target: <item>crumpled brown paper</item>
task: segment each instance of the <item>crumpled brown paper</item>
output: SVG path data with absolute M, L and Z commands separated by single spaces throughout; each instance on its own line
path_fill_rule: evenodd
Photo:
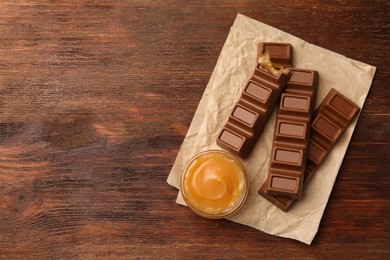
M 215 68 L 198 107 L 167 181 L 171 185 L 179 189 L 181 175 L 185 165 L 192 156 L 202 151 L 212 149 L 221 149 L 216 144 L 216 138 L 221 128 L 225 123 L 232 108 L 240 96 L 243 87 L 252 74 L 256 64 L 257 46 L 259 42 L 266 41 L 286 42 L 292 44 L 294 67 L 316 70 L 319 72 L 319 82 L 316 103 L 317 107 L 332 87 L 336 89 L 362 107 L 368 94 L 375 71 L 375 67 L 347 58 L 341 55 L 311 44 L 282 31 L 242 15 L 238 14 L 224 45 Z M 239 212 L 228 219 L 249 226 L 274 235 L 295 239 L 307 244 L 311 243 L 314 238 L 348 145 L 357 121 L 357 117 L 344 133 L 323 164 L 304 191 L 304 198 L 298 202 L 286 213 L 281 211 L 256 193 L 267 177 L 275 117 L 275 110 L 268 121 L 249 158 L 242 161 L 246 169 L 250 184 L 250 191 L 246 202 Z M 186 205 L 179 191 L 176 203 Z

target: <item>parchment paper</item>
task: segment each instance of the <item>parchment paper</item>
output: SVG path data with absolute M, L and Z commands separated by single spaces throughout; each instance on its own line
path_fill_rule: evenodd
M 317 107 L 332 87 L 338 90 L 356 103 L 362 108 L 371 85 L 375 72 L 375 67 L 345 57 L 341 55 L 311 44 L 282 31 L 242 15 L 238 14 L 224 45 L 215 68 L 200 102 L 190 127 L 168 178 L 168 183 L 176 188 L 180 188 L 180 178 L 185 165 L 192 156 L 201 151 L 212 149 L 221 149 L 216 144 L 215 140 L 221 128 L 225 123 L 232 108 L 238 99 L 245 84 L 253 73 L 256 63 L 257 46 L 259 42 L 266 41 L 286 42 L 293 45 L 293 59 L 294 67 L 311 69 L 319 71 L 319 82 L 316 103 Z M 273 235 L 295 239 L 307 244 L 311 243 L 317 232 L 319 224 L 357 121 L 357 117 L 341 137 L 339 141 L 309 184 L 305 187 L 303 199 L 296 203 L 287 213 L 283 212 L 256 193 L 265 180 L 268 172 L 275 116 L 276 111 L 273 111 L 249 158 L 241 161 L 246 169 L 250 183 L 250 191 L 246 202 L 239 212 L 228 219 L 249 226 Z M 176 202 L 185 206 L 180 191 Z

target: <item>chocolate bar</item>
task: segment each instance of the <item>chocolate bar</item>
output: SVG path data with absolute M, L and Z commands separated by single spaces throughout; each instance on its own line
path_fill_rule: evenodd
M 335 144 L 350 123 L 360 110 L 359 106 L 344 96 L 335 89 L 331 89 L 319 108 L 317 110 L 312 125 L 312 131 L 310 139 L 309 150 L 310 151 L 307 164 L 306 170 L 305 183 L 307 183 L 313 176 L 326 156 Z
M 347 127 L 358 113 L 360 109 L 357 105 L 334 89 L 331 89 L 326 97 L 317 109 L 314 115 L 311 130 L 304 182 L 304 187 L 310 181 L 329 153 Z M 286 197 L 267 195 L 267 184 L 263 184 L 258 193 L 283 211 L 289 211 L 295 200 Z
M 277 195 L 288 196 L 295 199 L 299 199 L 302 195 L 308 145 L 310 134 L 310 129 L 315 97 L 318 81 L 318 71 L 302 69 L 290 69 L 291 75 L 286 87 L 282 95 L 277 116 L 276 121 L 270 164 L 270 168 L 266 184 L 266 193 L 269 195 Z
M 266 51 L 268 51 L 270 55 L 270 61 L 275 65 L 278 67 L 283 67 L 287 68 L 293 66 L 292 61 L 292 47 L 291 45 L 286 43 L 270 42 L 263 42 L 258 45 L 258 57 L 259 57 Z
M 289 77 L 289 71 L 287 74 L 281 73 L 274 75 L 265 69 L 260 62 L 256 68 L 253 75 L 246 84 L 243 90 L 240 98 L 233 108 L 225 125 L 222 129 L 217 138 L 217 145 L 240 157 L 244 158 L 248 156 L 267 120 L 272 110 L 275 106 L 284 88 Z M 291 61 L 291 45 L 278 43 L 277 47 L 272 50 L 280 60 L 281 55 L 274 51 L 274 49 L 278 50 L 282 48 L 285 55 L 284 61 Z M 262 43 L 259 46 L 273 46 L 272 44 Z M 264 47 L 258 48 L 263 51 Z

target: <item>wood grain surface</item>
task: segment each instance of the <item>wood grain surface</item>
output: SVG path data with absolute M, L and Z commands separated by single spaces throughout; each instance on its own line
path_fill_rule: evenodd
M 305 0 L 283 1 L 174 1 L 128 1 L 2 0 L 0 4 L 0 259 L 128 259 L 132 258 L 165 259 L 390 259 L 390 253 L 390 177 L 390 86 L 390 25 L 388 1 Z M 375 78 L 313 244 L 309 247 L 296 241 L 272 236 L 248 227 L 223 220 L 207 220 L 194 215 L 186 208 L 175 204 L 177 191 L 165 182 L 231 26 L 238 12 L 292 34 L 312 43 L 377 67 Z

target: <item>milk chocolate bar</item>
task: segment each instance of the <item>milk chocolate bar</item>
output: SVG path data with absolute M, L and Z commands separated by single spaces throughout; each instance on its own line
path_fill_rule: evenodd
M 280 195 L 298 199 L 302 197 L 304 179 L 309 138 L 310 138 L 310 129 L 315 97 L 318 81 L 318 71 L 302 69 L 290 69 L 291 76 L 282 95 L 277 116 L 276 121 L 270 164 L 270 168 L 266 184 L 266 193 L 269 195 Z
M 258 57 L 260 57 L 263 52 L 268 51 L 270 54 L 270 61 L 279 67 L 280 66 L 282 66 L 286 68 L 289 67 L 293 67 L 292 60 L 292 47 L 291 45 L 287 43 L 269 42 L 263 42 L 258 45 Z
M 312 125 L 312 131 L 310 139 L 308 160 L 306 170 L 305 183 L 307 183 L 313 176 L 326 156 L 335 144 L 350 123 L 360 110 L 359 106 L 344 96 L 335 89 L 331 89 L 319 108 L 317 110 Z
M 222 129 L 217 138 L 217 145 L 229 151 L 234 154 L 244 158 L 248 156 L 267 120 L 272 110 L 275 106 L 283 90 L 290 75 L 281 73 L 275 76 L 258 64 L 252 76 L 246 84 L 238 101 L 233 108 L 225 125 Z M 283 53 L 290 56 L 285 56 L 285 61 L 291 61 L 291 45 L 287 44 L 279 44 L 277 49 L 283 49 Z M 274 51 L 275 55 L 283 56 Z M 264 46 L 264 42 L 260 45 Z M 265 49 L 263 47 L 258 49 Z
M 331 89 L 326 97 L 317 109 L 314 115 L 311 130 L 304 182 L 304 187 L 309 182 L 325 159 L 327 155 L 338 140 L 347 127 L 358 113 L 360 109 L 357 105 L 334 89 Z M 293 199 L 281 196 L 273 196 L 267 194 L 267 187 L 264 183 L 258 193 L 283 211 L 288 211 L 294 203 Z

